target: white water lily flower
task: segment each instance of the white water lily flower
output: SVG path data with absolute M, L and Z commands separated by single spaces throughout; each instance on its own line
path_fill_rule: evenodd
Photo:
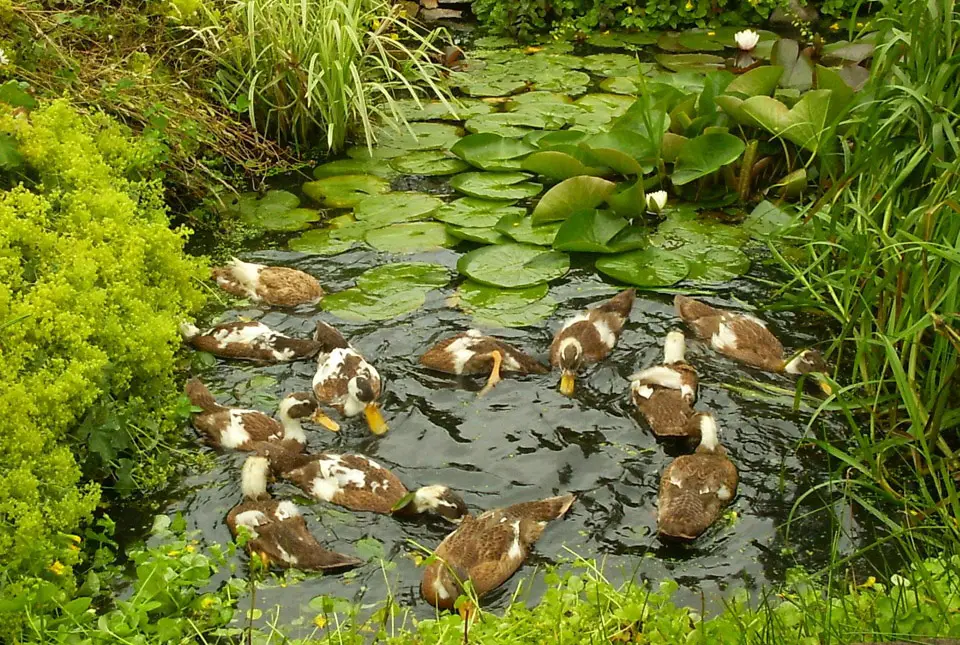
M 666 204 L 668 196 L 666 191 L 660 190 L 646 195 L 646 205 L 649 212 L 659 213 Z
M 734 38 L 739 48 L 744 51 L 750 51 L 754 49 L 759 41 L 760 37 L 758 33 L 752 30 L 748 29 L 735 33 Z
M 0 48 L 0 66 L 7 65 L 8 65 L 10 61 L 9 60 L 4 50 Z

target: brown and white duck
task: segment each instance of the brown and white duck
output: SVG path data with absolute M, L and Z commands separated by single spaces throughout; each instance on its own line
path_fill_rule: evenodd
M 806 349 L 789 359 L 785 359 L 783 345 L 766 327 L 766 323 L 752 315 L 721 310 L 691 298 L 677 294 L 674 301 L 678 316 L 692 327 L 701 339 L 709 342 L 715 350 L 738 361 L 763 370 L 796 375 L 814 373 L 826 373 L 828 368 L 820 353 L 812 349 Z M 818 379 L 818 384 L 827 395 L 831 394 L 832 389 L 826 380 Z
M 321 347 L 317 341 L 292 338 L 271 329 L 263 323 L 251 321 L 249 322 L 234 322 L 217 325 L 202 332 L 192 323 L 183 323 L 180 327 L 182 337 L 197 350 L 207 352 L 220 357 L 255 361 L 265 363 L 285 362 L 309 358 L 317 354 Z
M 698 378 L 695 369 L 685 361 L 685 340 L 682 332 L 670 331 L 664 341 L 664 364 L 645 369 L 631 376 L 631 389 L 633 402 L 655 435 L 659 437 L 686 437 L 699 443 L 699 428 L 697 424 L 688 425 L 688 421 L 695 413 L 692 405 L 696 397 Z
M 575 500 L 575 495 L 567 494 L 535 501 L 516 504 L 505 508 L 489 510 L 476 517 L 465 515 L 457 529 L 447 536 L 435 550 L 436 559 L 425 568 L 421 584 L 421 594 L 425 600 L 440 609 L 452 609 L 457 599 L 462 593 L 464 583 L 469 579 L 479 597 L 502 585 L 522 564 L 549 521 L 563 517 Z
M 467 512 L 467 508 L 460 496 L 447 487 L 440 485 L 425 486 L 410 492 L 393 472 L 364 455 L 327 453 L 301 454 L 287 450 L 273 443 L 262 443 L 254 447 L 258 454 L 269 459 L 274 473 L 297 486 L 308 496 L 319 501 L 329 502 L 356 511 L 364 511 L 401 516 L 413 516 L 428 512 L 437 514 L 452 522 L 458 522 Z
M 280 422 L 257 410 L 234 408 L 219 405 L 206 386 L 197 379 L 192 379 L 185 385 L 185 392 L 192 405 L 202 410 L 193 416 L 193 424 L 212 447 L 245 451 L 253 450 L 253 443 L 268 441 L 276 442 L 287 450 L 299 452 L 305 447 L 307 439 L 300 420 L 311 417 L 319 421 L 326 418 L 319 410 L 317 404 L 308 393 L 292 393 L 280 401 L 278 413 Z
M 252 553 L 256 553 L 267 563 L 283 568 L 294 567 L 305 570 L 323 570 L 347 568 L 360 565 L 363 561 L 324 548 L 309 530 L 298 508 L 293 502 L 272 499 L 267 491 L 267 479 L 270 465 L 266 458 L 254 455 L 247 458 L 243 465 L 241 483 L 245 500 L 230 511 L 226 521 L 232 535 L 236 538 L 244 527 L 250 538 L 245 547 Z
M 549 369 L 523 352 L 509 344 L 496 338 L 482 334 L 479 330 L 472 329 L 441 341 L 429 349 L 420 359 L 420 363 L 427 368 L 446 373 L 460 375 L 489 374 L 486 384 L 477 395 L 482 396 L 491 390 L 501 379 L 501 371 L 527 374 L 531 373 L 540 374 L 547 373 Z
M 302 271 L 286 267 L 275 267 L 241 261 L 234 257 L 227 265 L 212 269 L 212 275 L 219 286 L 232 295 L 247 298 L 254 302 L 263 302 L 271 306 L 292 307 L 303 304 L 316 304 L 323 297 L 324 292 L 316 278 Z
M 661 476 L 658 505 L 658 532 L 663 537 L 686 540 L 695 539 L 716 521 L 724 507 L 728 505 L 735 496 L 738 483 L 737 469 L 727 456 L 726 451 L 719 441 L 716 421 L 711 413 L 698 413 L 689 422 L 698 424 L 701 436 L 700 443 L 694 454 L 680 456 L 670 463 Z
M 562 372 L 560 390 L 564 395 L 573 396 L 576 374 L 582 366 L 600 361 L 610 354 L 617 342 L 621 331 L 631 311 L 635 297 L 635 289 L 628 289 L 598 306 L 589 309 L 566 321 L 554 337 L 550 350 L 550 361 L 552 366 L 561 368 Z
M 333 407 L 346 417 L 353 417 L 363 412 L 371 432 L 378 435 L 385 433 L 388 428 L 380 410 L 377 400 L 381 394 L 382 384 L 379 373 L 361 354 L 351 347 L 341 333 L 327 323 L 320 321 L 317 326 L 314 338 L 319 346 L 317 371 L 313 379 L 313 390 L 319 402 Z

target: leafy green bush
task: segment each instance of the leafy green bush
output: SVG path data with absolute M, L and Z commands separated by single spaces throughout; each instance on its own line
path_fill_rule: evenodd
M 80 551 L 70 535 L 92 513 L 99 499 L 98 479 L 114 483 L 121 493 L 162 486 L 174 468 L 167 444 L 178 435 L 177 420 L 184 414 L 173 378 L 174 354 L 179 345 L 177 326 L 181 318 L 203 304 L 196 280 L 204 275 L 202 263 L 183 254 L 186 231 L 170 231 L 160 180 L 151 178 L 155 160 L 141 140 L 132 140 L 118 123 L 102 115 L 83 116 L 61 100 L 28 113 L 0 104 L 0 180 L 7 189 L 0 193 L 0 408 L 0 586 L 0 602 L 22 595 L 42 578 L 69 581 L 70 565 L 77 563 Z

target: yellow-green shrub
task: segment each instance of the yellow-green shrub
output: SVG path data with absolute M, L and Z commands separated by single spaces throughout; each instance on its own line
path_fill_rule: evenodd
M 174 354 L 179 344 L 177 325 L 181 317 L 203 305 L 197 279 L 203 275 L 202 263 L 183 254 L 185 231 L 171 231 L 149 147 L 131 138 L 119 124 L 104 115 L 82 116 L 62 100 L 25 114 L 0 103 L 0 185 L 7 189 L 0 192 L 0 590 L 0 609 L 36 586 L 38 578 L 66 580 L 78 556 L 77 544 L 68 537 L 92 512 L 101 496 L 97 479 L 128 490 L 154 487 L 167 477 L 172 467 L 163 447 L 175 436 L 178 395 L 173 379 Z

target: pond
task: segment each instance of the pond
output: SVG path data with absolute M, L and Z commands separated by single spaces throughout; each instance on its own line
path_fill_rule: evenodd
M 468 129 L 500 135 L 493 154 L 485 144 L 465 153 L 470 165 L 445 151 L 462 141 L 451 121 L 418 127 L 421 138 L 397 135 L 370 154 L 362 149 L 316 173 L 325 186 L 308 183 L 301 193 L 302 177 L 277 178 L 268 199 L 235 204 L 243 217 L 297 231 L 264 235 L 239 254 L 244 260 L 295 267 L 315 275 L 330 295 L 354 288 L 363 272 L 397 262 L 429 262 L 449 269 L 449 282 L 393 298 L 354 291 L 290 312 L 242 305 L 217 308 L 206 323 L 251 318 L 292 336 L 309 337 L 318 318 L 334 324 L 377 367 L 386 383 L 381 405 L 391 430 L 383 437 L 372 436 L 360 417 L 343 422 L 339 434 L 312 427 L 308 450 L 358 451 L 388 465 L 410 487 L 441 482 L 461 492 L 471 509 L 479 510 L 571 491 L 578 500 L 564 519 L 551 524 L 516 577 L 487 599 L 489 608 L 508 604 L 519 580 L 529 580 L 524 597 L 534 602 L 543 588 L 535 567 L 580 556 L 599 559 L 614 584 L 632 578 L 678 580 L 681 601 L 715 608 L 731 590 L 781 582 L 789 566 L 820 567 L 829 561 L 835 530 L 829 493 L 797 499 L 828 478 L 830 467 L 819 449 L 799 446 L 804 436 L 839 437 L 845 425 L 823 417 L 808 431 L 811 407 L 793 408 L 792 379 L 742 368 L 688 337 L 688 358 L 700 375 L 699 409 L 714 411 L 741 480 L 737 498 L 722 521 L 691 545 L 665 545 L 656 536 L 656 501 L 660 474 L 676 453 L 659 443 L 637 419 L 629 395 L 629 374 L 661 361 L 663 336 L 681 326 L 672 309 L 673 292 L 700 294 L 742 308 L 768 302 L 782 280 L 761 242 L 751 242 L 745 228 L 699 211 L 727 207 L 722 199 L 709 204 L 710 182 L 695 183 L 700 202 L 690 203 L 691 193 L 673 193 L 657 238 L 650 224 L 628 227 L 647 242 L 681 258 L 686 270 L 668 280 L 628 276 L 634 284 L 662 288 L 639 292 L 632 314 L 611 357 L 582 374 L 573 399 L 558 392 L 559 373 L 505 379 L 485 398 L 475 396 L 483 379 L 460 379 L 424 371 L 417 360 L 434 342 L 477 325 L 545 361 L 552 336 L 566 318 L 617 292 L 616 282 L 594 268 L 598 255 L 570 248 L 570 268 L 512 308 L 483 305 L 469 290 L 486 290 L 464 279 L 463 255 L 486 244 L 512 243 L 498 220 L 531 212 L 538 190 L 524 188 L 481 226 L 464 225 L 463 212 L 441 217 L 432 198 L 498 195 L 534 180 L 535 171 L 515 181 L 486 183 L 491 172 L 463 177 L 484 161 L 501 173 L 522 170 L 503 150 L 540 137 L 544 118 L 561 121 L 553 130 L 600 132 L 628 109 L 633 97 L 616 93 L 639 68 L 631 50 L 610 48 L 584 68 L 582 52 L 564 46 L 553 53 L 554 62 L 531 63 L 543 51 L 486 50 L 486 70 L 456 82 L 478 96 L 541 88 L 580 96 L 576 103 L 533 100 L 522 113 L 486 110 L 498 102 L 468 102 L 483 119 Z M 273 486 L 274 496 L 298 500 L 316 537 L 331 548 L 371 560 L 346 576 L 309 576 L 285 586 L 266 584 L 258 594 L 259 607 L 282 606 L 278 620 L 294 636 L 312 598 L 326 594 L 375 605 L 390 594 L 424 618 L 435 611 L 419 598 L 418 545 L 433 549 L 451 528 L 440 519 L 401 520 L 310 503 L 282 482 Z M 267 367 L 195 360 L 197 372 L 223 404 L 273 411 L 284 393 L 309 390 L 316 365 L 311 360 Z M 163 512 L 182 511 L 189 527 L 215 543 L 231 540 L 224 516 L 240 500 L 239 469 L 245 454 L 217 454 L 212 471 L 191 474 L 176 486 Z M 761 314 L 789 350 L 826 343 L 823 323 L 780 311 Z M 704 86 L 704 65 L 718 66 L 714 56 L 659 60 L 666 68 L 687 67 L 671 78 L 644 61 L 642 70 L 669 84 Z M 364 194 L 418 192 L 395 201 L 383 200 L 325 213 L 339 229 L 318 228 L 315 200 L 356 204 Z M 625 239 L 623 227 L 595 244 L 605 253 Z M 871 530 L 848 525 L 846 552 Z M 397 227 L 430 226 L 430 232 L 384 234 Z M 703 34 L 687 45 L 711 41 Z M 440 107 L 436 119 L 450 119 Z M 526 76 L 533 66 L 539 80 Z

